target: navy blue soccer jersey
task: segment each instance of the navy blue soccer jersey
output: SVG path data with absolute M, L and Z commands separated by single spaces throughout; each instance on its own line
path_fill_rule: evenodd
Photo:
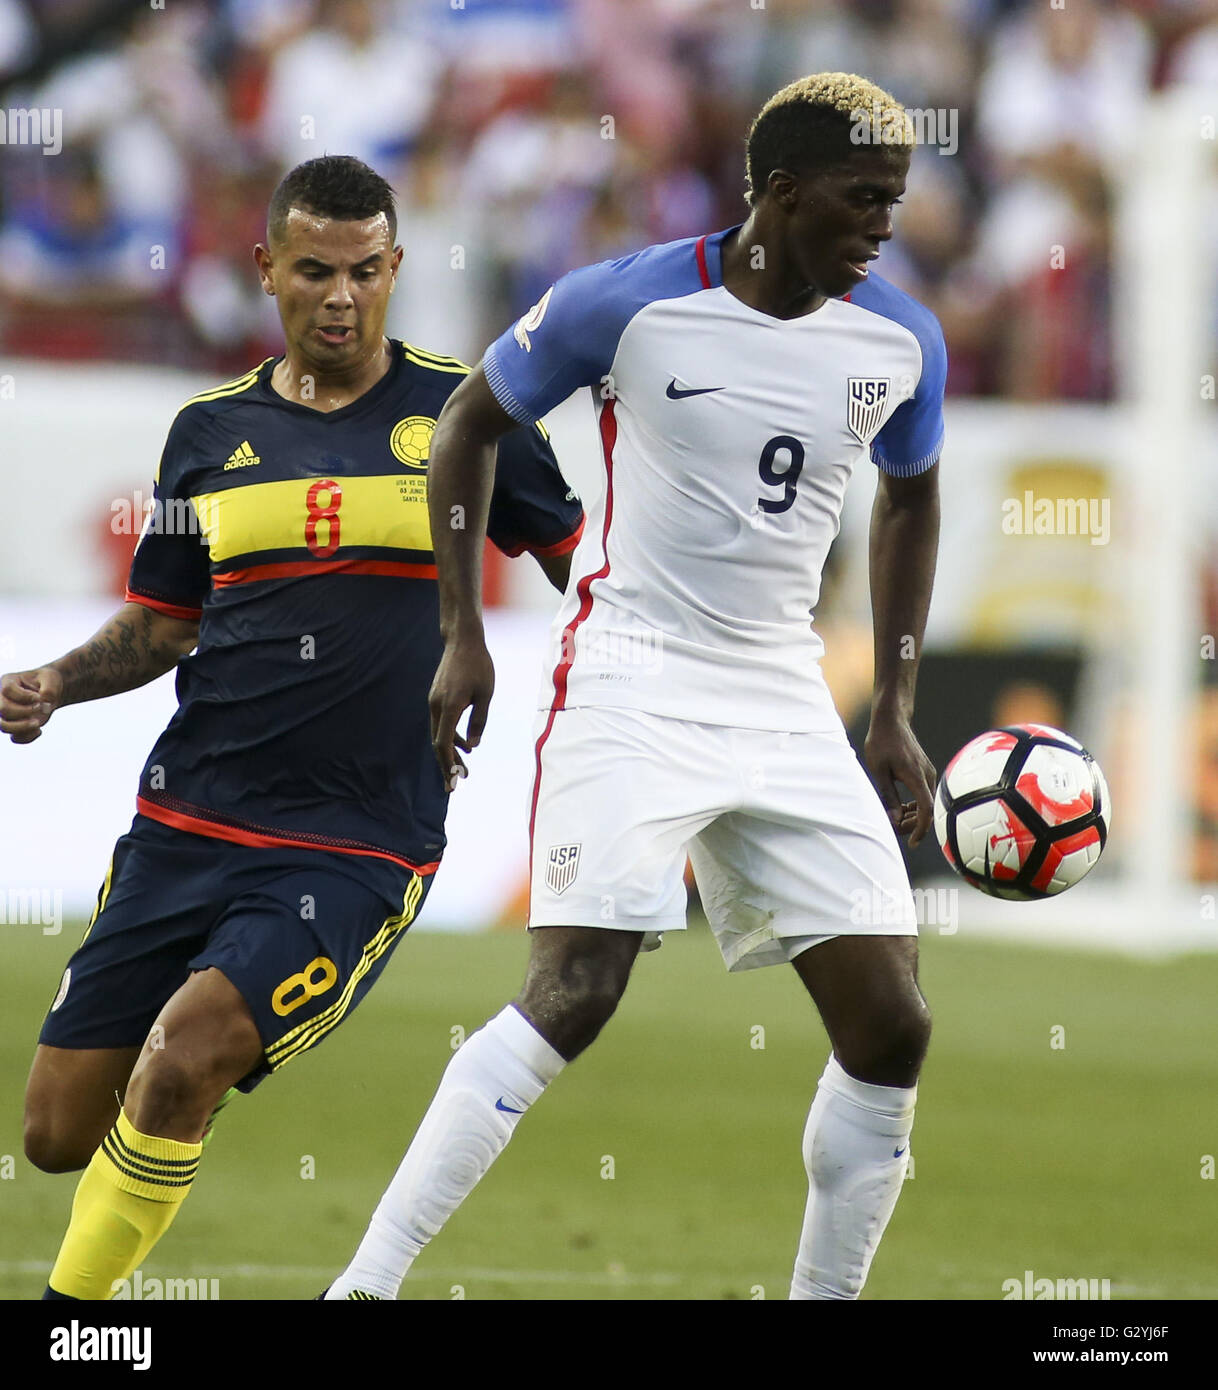
M 427 470 L 431 433 L 440 409 L 469 368 L 455 360 L 393 341 L 391 369 L 369 391 L 344 408 L 326 414 L 284 399 L 270 385 L 275 359 L 186 403 L 170 428 L 156 482 L 154 507 L 132 562 L 127 597 L 171 616 L 200 619 L 198 649 L 177 666 L 178 709 L 153 749 L 141 774 L 138 808 L 146 816 L 181 829 L 247 844 L 290 844 L 388 859 L 428 873 L 443 851 L 446 794 L 431 746 L 427 695 L 441 653 L 436 576 L 427 512 Z M 501 439 L 487 533 L 505 553 L 561 554 L 575 547 L 584 523 L 581 503 L 562 477 L 543 429 L 526 425 Z

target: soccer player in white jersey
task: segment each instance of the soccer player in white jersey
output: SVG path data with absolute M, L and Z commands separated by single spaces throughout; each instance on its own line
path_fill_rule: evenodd
M 480 615 L 480 559 L 498 437 L 590 388 L 598 417 L 606 486 L 574 556 L 537 728 L 531 828 L 530 960 L 521 994 L 458 1051 L 351 1264 L 325 1296 L 394 1298 L 409 1265 L 492 1163 L 546 1085 L 597 1037 L 622 995 L 638 951 L 685 924 L 684 863 L 688 851 L 709 921 L 730 970 L 790 961 L 818 1008 L 832 1045 L 802 1136 L 809 1188 L 790 1297 L 857 1298 L 906 1174 L 918 1076 L 931 1026 L 917 979 L 916 919 L 897 834 L 917 843 L 930 825 L 935 772 L 911 729 L 916 673 L 936 560 L 945 347 L 932 313 L 867 268 L 892 230 L 912 151 L 911 123 L 891 96 L 855 75 L 831 73 L 801 79 L 771 97 L 752 124 L 747 147 L 750 214 L 743 226 L 573 271 L 488 349 L 479 368 L 454 392 L 437 425 L 431 451 L 430 514 L 440 581 L 444 654 L 430 695 L 436 753 L 453 784 L 483 731 L 494 680 Z M 870 541 L 876 672 L 871 721 L 863 752 L 874 788 L 853 753 L 818 667 L 823 646 L 809 621 L 851 470 L 869 456 L 878 469 Z

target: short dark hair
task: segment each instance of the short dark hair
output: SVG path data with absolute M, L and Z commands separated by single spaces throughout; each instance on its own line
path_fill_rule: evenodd
M 752 205 L 766 192 L 769 176 L 776 168 L 800 173 L 844 164 L 861 150 L 878 145 L 907 153 L 913 149 L 913 131 L 904 109 L 890 94 L 855 74 L 820 73 L 795 81 L 770 97 L 750 127 L 746 149 L 747 200 Z
M 290 170 L 279 183 L 270 200 L 267 221 L 268 241 L 281 238 L 285 231 L 288 215 L 293 207 L 321 216 L 338 220 L 361 221 L 383 212 L 388 220 L 391 244 L 396 241 L 397 222 L 393 190 L 383 177 L 356 157 L 341 155 L 325 155 L 307 161 Z

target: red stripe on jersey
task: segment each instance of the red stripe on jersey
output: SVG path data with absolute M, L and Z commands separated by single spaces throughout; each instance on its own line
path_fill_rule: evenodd
M 705 247 L 708 235 L 703 235 L 696 243 L 695 250 L 697 263 L 703 289 L 712 288 L 707 264 Z
M 591 583 L 609 574 L 610 563 L 607 551 L 607 539 L 613 513 L 613 452 L 617 431 L 614 409 L 614 399 L 604 401 L 600 416 L 599 427 L 606 470 L 605 516 L 602 535 L 604 562 L 599 570 L 580 579 L 575 590 L 580 601 L 576 615 L 563 630 L 560 655 L 553 677 L 555 693 L 545 727 L 535 746 L 535 774 L 529 824 L 530 889 L 531 900 L 531 872 L 535 822 L 540 786 L 542 750 L 550 734 L 556 713 L 564 707 L 569 672 L 574 656 L 576 630 L 586 619 L 592 607 Z
M 543 557 L 561 556 L 570 552 L 576 548 L 583 534 L 586 518 L 582 517 L 578 526 L 572 534 L 564 539 L 549 546 L 531 548 L 531 553 L 536 556 Z
M 439 867 L 439 861 L 419 866 L 387 851 L 360 848 L 294 838 L 288 835 L 259 833 L 224 823 L 180 813 L 158 805 L 137 795 L 137 811 L 146 817 L 184 831 L 253 847 L 295 847 L 386 859 L 421 875 L 433 874 Z
M 503 551 L 510 558 L 516 558 L 523 554 L 527 551 L 535 556 L 545 558 L 562 555 L 570 552 L 576 547 L 583 534 L 586 518 L 581 517 L 579 525 L 571 535 L 549 546 L 541 547 L 531 547 L 525 546 Z
M 150 608 L 165 615 L 187 621 L 192 621 L 200 618 L 202 609 L 198 607 L 190 607 L 171 604 L 134 592 L 128 587 L 125 591 L 125 601 L 137 603 Z
M 279 563 L 262 565 L 213 575 L 213 585 L 218 588 L 229 585 L 289 577 L 338 573 L 375 575 L 435 579 L 438 573 L 435 565 L 400 562 L 351 559 L 336 562 L 316 561 Z

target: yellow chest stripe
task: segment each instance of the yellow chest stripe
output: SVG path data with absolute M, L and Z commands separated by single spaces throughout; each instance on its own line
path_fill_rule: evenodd
M 431 551 L 426 474 L 406 473 L 390 475 L 328 478 L 324 476 L 247 484 L 192 497 L 213 563 L 239 555 L 288 548 L 305 548 L 322 558 L 345 546 L 379 546 L 414 551 Z

